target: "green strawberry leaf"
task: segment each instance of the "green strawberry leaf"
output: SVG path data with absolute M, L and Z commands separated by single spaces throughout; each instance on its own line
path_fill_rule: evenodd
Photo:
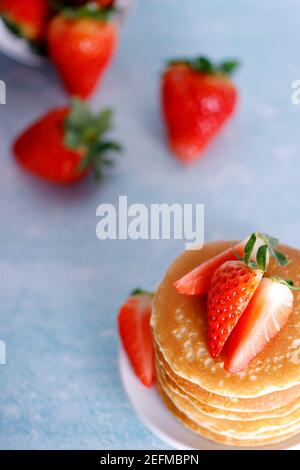
M 64 142 L 65 146 L 71 149 L 75 149 L 80 148 L 82 140 L 81 141 L 81 136 L 76 133 L 75 131 L 71 130 L 65 134 Z
M 220 63 L 219 66 L 219 71 L 227 75 L 231 75 L 240 65 L 240 64 L 238 61 L 230 60 L 229 61 L 225 61 Z
M 289 259 L 282 253 L 278 251 L 274 251 L 274 256 L 276 261 L 278 265 L 283 266 L 285 266 L 289 264 Z
M 259 247 L 256 258 L 257 260 L 257 264 L 260 269 L 265 272 L 266 270 L 267 264 L 268 246 L 269 245 L 263 245 Z
M 71 103 L 70 111 L 65 120 L 65 127 L 64 144 L 68 149 L 84 151 L 84 155 L 78 166 L 78 171 L 82 172 L 91 167 L 97 180 L 102 179 L 102 170 L 104 166 L 112 165 L 112 161 L 105 156 L 109 152 L 120 152 L 121 148 L 119 143 L 109 140 L 104 140 L 103 137 L 112 128 L 112 109 L 106 108 L 97 114 L 93 114 L 87 106 L 86 102 L 75 97 Z
M 275 238 L 259 232 L 252 233 L 247 242 L 244 249 L 244 257 L 239 256 L 233 246 L 233 251 L 237 259 L 244 262 L 248 266 L 254 269 L 260 269 L 265 272 L 267 268 L 268 257 L 270 256 L 274 258 L 276 262 L 279 266 L 285 266 L 290 262 L 286 255 L 275 249 L 275 247 L 279 244 L 279 240 Z M 256 256 L 256 261 L 253 261 L 251 258 L 257 240 L 263 241 L 263 245 L 258 248 Z
M 245 253 L 244 258 L 245 263 L 248 265 L 250 261 L 251 257 L 257 238 L 255 233 L 252 233 L 245 247 L 244 252 Z
M 112 118 L 113 112 L 112 114 L 112 109 L 108 108 L 104 108 L 101 113 L 97 116 L 96 117 L 94 121 L 95 126 L 100 134 L 103 134 L 111 129 L 112 125 Z
M 210 74 L 214 73 L 214 67 L 212 63 L 208 58 L 204 57 L 198 57 L 190 62 L 191 65 L 193 69 L 197 71 L 206 73 Z
M 198 72 L 209 74 L 220 74 L 230 75 L 236 70 L 239 65 L 239 61 L 232 60 L 224 61 L 220 63 L 213 63 L 211 60 L 204 56 L 200 56 L 192 59 L 185 58 L 181 58 L 168 61 L 168 65 L 172 65 L 183 64 L 189 65 L 192 69 Z
M 66 122 L 67 128 L 71 128 L 76 131 L 80 129 L 85 126 L 89 125 L 92 118 L 92 115 L 84 100 L 76 98 L 71 99 L 71 110 L 67 118 Z
M 278 277 L 276 276 L 274 276 L 270 278 L 275 282 L 277 282 L 281 284 L 285 285 L 291 289 L 293 291 L 300 291 L 300 287 L 295 287 L 293 281 L 289 279 L 286 280 Z
M 24 37 L 22 33 L 22 29 L 20 25 L 13 21 L 8 17 L 7 17 L 5 13 L 3 13 L 0 15 L 3 22 L 9 31 L 16 36 L 21 38 Z
M 147 296 L 152 297 L 154 296 L 154 292 L 147 291 L 140 288 L 136 288 L 131 291 L 130 296 L 141 295 L 149 295 Z
M 62 15 L 68 18 L 75 19 L 86 18 L 86 17 L 98 20 L 106 21 L 110 19 L 118 10 L 113 7 L 102 7 L 94 3 L 88 3 L 78 7 L 71 7 L 63 6 L 58 8 Z
M 279 244 L 279 240 L 266 234 L 260 233 L 256 235 L 265 242 L 268 246 L 268 251 L 270 255 L 271 256 L 275 259 L 276 263 L 280 266 L 286 266 L 289 262 L 288 258 L 282 253 L 274 249 Z

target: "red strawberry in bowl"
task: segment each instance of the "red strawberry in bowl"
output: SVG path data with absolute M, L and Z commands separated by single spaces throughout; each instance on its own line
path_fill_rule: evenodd
M 293 309 L 293 295 L 291 291 L 292 284 L 275 279 L 263 278 L 255 293 L 252 298 L 248 307 L 230 336 L 226 344 L 224 353 L 225 357 L 225 368 L 232 373 L 240 372 L 245 369 L 255 356 L 261 352 L 265 347 L 280 331 L 287 321 L 289 316 Z
M 112 110 L 106 109 L 95 115 L 91 113 L 84 102 L 74 98 L 70 106 L 52 110 L 34 123 L 17 138 L 14 144 L 13 149 L 17 161 L 26 169 L 37 176 L 52 182 L 65 184 L 77 182 L 85 177 L 89 172 L 94 171 L 96 177 L 100 178 L 103 167 L 111 163 L 106 156 L 107 152 L 120 150 L 120 146 L 114 142 L 103 138 L 105 133 L 111 128 Z
M 61 0 L 61 3 L 67 4 L 67 5 L 75 7 L 83 5 L 91 2 L 91 0 Z M 102 7 L 112 7 L 116 1 L 117 0 L 93 0 L 94 3 L 96 3 Z
M 106 7 L 112 7 L 114 5 L 115 1 L 116 0 L 95 0 L 96 2 L 96 3 L 105 8 Z
M 228 76 L 237 66 L 237 62 L 229 61 L 216 65 L 203 56 L 192 60 L 184 59 L 171 61 L 163 74 L 161 91 L 163 112 L 165 120 L 170 148 L 181 161 L 188 163 L 197 159 L 205 148 L 221 129 L 229 117 L 233 114 L 237 100 L 237 89 Z
M 48 18 L 50 9 L 48 0 L 0 0 L 0 15 L 10 30 L 19 36 L 23 37 L 31 41 L 40 40 L 44 35 L 46 31 L 46 22 Z
M 50 57 L 58 72 L 66 89 L 70 94 L 85 98 L 90 95 L 103 75 L 116 49 L 118 32 L 116 24 L 111 21 L 111 17 L 114 12 L 113 8 L 102 8 L 94 4 L 88 4 L 77 8 L 65 8 L 51 20 L 48 30 L 48 48 Z
M 153 297 L 154 294 L 136 289 L 130 296 L 122 306 L 118 316 L 118 322 L 119 332 L 123 346 L 134 370 L 139 379 L 145 386 L 150 387 L 154 382 L 154 353 L 152 335 L 150 324 L 150 319 Z

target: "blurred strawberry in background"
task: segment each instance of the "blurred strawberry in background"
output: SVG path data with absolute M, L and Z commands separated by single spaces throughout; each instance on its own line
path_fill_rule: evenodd
M 118 23 L 124 11 L 124 6 L 120 8 L 115 8 L 116 2 L 111 0 L 97 0 L 91 1 L 81 0 L 0 0 L 0 16 L 4 23 L 11 32 L 27 41 L 30 45 L 29 54 L 48 55 L 56 68 L 66 90 L 69 94 L 84 98 L 88 97 L 95 88 L 108 66 L 117 46 L 118 38 Z
M 100 6 L 105 7 L 110 7 L 114 5 L 116 3 L 115 0 L 96 0 L 96 1 Z
M 105 109 L 97 114 L 92 114 L 85 103 L 78 99 L 74 99 L 70 106 L 52 110 L 35 122 L 18 137 L 13 146 L 14 154 L 17 160 L 25 169 L 42 178 L 55 183 L 74 183 L 82 179 L 92 170 L 98 180 L 102 175 L 103 167 L 112 163 L 107 157 L 107 153 L 120 150 L 119 144 L 104 137 L 107 132 L 111 129 L 112 113 L 111 109 Z
M 238 65 L 236 61 L 227 61 L 220 64 L 214 64 L 204 56 L 192 60 L 184 59 L 171 61 L 163 75 L 161 92 L 163 113 L 165 118 L 170 148 L 179 159 L 185 163 L 191 162 L 198 158 L 203 150 L 221 129 L 225 122 L 234 111 L 237 99 L 237 89 L 229 77 Z
M 85 98 L 89 96 L 92 92 L 105 71 L 116 49 L 118 33 L 116 24 L 111 18 L 115 10 L 108 8 L 101 8 L 94 4 L 89 4 L 76 8 L 65 8 L 50 21 L 47 37 L 49 55 L 59 74 L 66 89 L 70 94 Z
M 50 13 L 50 3 L 46 0 L 0 0 L 0 12 L 1 16 L 8 28 L 16 34 L 30 41 L 40 40 L 45 35 L 47 20 Z
M 61 3 L 67 4 L 73 6 L 79 6 L 84 4 L 91 3 L 91 0 L 61 0 Z M 117 3 L 116 0 L 93 0 L 93 2 L 103 7 L 109 7 L 113 6 Z

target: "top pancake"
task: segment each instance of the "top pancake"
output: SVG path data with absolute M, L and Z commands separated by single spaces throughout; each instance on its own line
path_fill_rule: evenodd
M 151 322 L 155 340 L 166 361 L 174 372 L 181 377 L 198 385 L 207 391 L 221 395 L 240 398 L 248 398 L 255 397 L 300 384 L 300 292 L 294 292 L 294 309 L 287 323 L 279 333 L 266 347 L 263 352 L 254 359 L 243 372 L 232 374 L 224 369 L 222 358 L 213 359 L 207 350 L 206 337 L 206 297 L 180 295 L 174 287 L 173 283 L 195 267 L 232 245 L 231 241 L 209 243 L 201 250 L 185 252 L 175 260 L 169 269 L 155 296 Z M 272 259 L 266 275 L 276 275 L 286 279 L 292 279 L 296 285 L 300 285 L 300 251 L 286 246 L 280 246 L 280 250 L 290 258 L 290 264 L 285 267 L 277 267 Z

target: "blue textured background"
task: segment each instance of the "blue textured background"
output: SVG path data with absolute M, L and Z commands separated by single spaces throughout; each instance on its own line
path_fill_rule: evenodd
M 10 145 L 13 137 L 31 121 L 49 108 L 65 103 L 67 99 L 50 69 L 37 70 L 25 67 L 0 55 L 0 79 L 6 80 L 8 89 L 7 104 L 0 108 L 0 337 L 7 344 L 7 364 L 0 367 L 0 448 L 22 448 L 165 448 L 164 444 L 147 431 L 132 412 L 121 386 L 117 366 L 118 344 L 115 322 L 118 307 L 131 288 L 138 285 L 151 287 L 160 279 L 169 263 L 183 248 L 183 242 L 146 241 L 140 242 L 121 241 L 101 242 L 95 236 L 97 205 L 103 202 L 116 202 L 119 194 L 127 194 L 130 202 L 203 202 L 206 208 L 206 239 L 243 237 L 255 228 L 270 232 L 290 244 L 299 245 L 300 160 L 299 155 L 300 107 L 291 104 L 291 82 L 300 77 L 300 68 L 298 44 L 300 27 L 299 4 L 296 0 L 255 2 L 180 0 L 142 0 L 124 30 L 118 54 L 101 87 L 91 101 L 93 108 L 108 104 L 116 108 L 116 134 L 127 148 L 101 186 L 97 188 L 91 181 L 69 188 L 54 187 L 30 177 L 17 166 L 11 156 Z M 205 52 L 215 58 L 240 57 L 243 65 L 235 77 L 242 97 L 235 117 L 198 163 L 190 168 L 182 168 L 169 154 L 165 144 L 158 103 L 158 76 L 166 58 Z

